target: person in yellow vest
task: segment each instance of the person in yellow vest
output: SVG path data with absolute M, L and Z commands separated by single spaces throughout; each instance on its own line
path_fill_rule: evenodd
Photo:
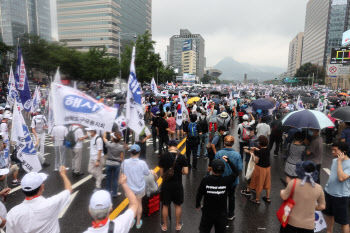
M 134 132 L 132 134 L 132 144 L 136 144 L 140 146 L 141 150 L 139 158 L 143 160 L 146 160 L 146 148 L 147 148 L 146 144 L 147 138 L 148 140 L 151 136 L 151 133 L 147 126 L 145 126 L 139 135 Z M 155 143 L 154 141 L 153 143 Z

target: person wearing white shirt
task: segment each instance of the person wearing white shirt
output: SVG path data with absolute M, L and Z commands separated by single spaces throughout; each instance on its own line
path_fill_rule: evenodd
M 58 216 L 62 209 L 63 209 L 69 204 L 72 191 L 71 183 L 67 177 L 66 172 L 66 168 L 62 166 L 60 169 L 60 175 L 63 181 L 65 190 L 49 198 L 41 197 L 44 190 L 44 182 L 48 176 L 46 174 L 34 172 L 27 173 L 23 178 L 21 182 L 22 191 L 23 191 L 26 197 L 22 203 L 12 208 L 7 215 L 6 230 L 7 233 L 59 233 L 60 229 L 58 220 Z
M 104 190 L 101 190 L 94 193 L 90 199 L 89 210 L 90 215 L 92 216 L 94 220 L 92 226 L 87 229 L 84 233 L 106 233 L 110 232 L 117 233 L 128 233 L 135 217 L 138 207 L 138 203 L 137 199 L 135 195 L 127 185 L 127 177 L 123 174 L 121 174 L 119 180 L 119 184 L 122 185 L 125 192 L 126 197 L 128 198 L 129 202 L 128 210 L 123 214 L 119 216 L 115 219 L 111 221 L 109 218 L 109 214 L 111 213 L 112 209 L 112 203 L 110 193 Z
M 31 123 L 32 133 L 34 134 L 35 138 L 39 139 L 39 146 L 38 148 L 42 156 L 43 155 L 44 155 L 45 136 L 45 129 L 47 129 L 47 121 L 45 117 L 41 114 L 41 110 L 39 108 L 36 112 L 36 114 L 33 118 Z
M 96 179 L 96 186 L 95 191 L 101 189 L 101 186 L 103 174 L 103 169 L 105 162 L 105 158 L 103 152 L 103 141 L 101 137 L 97 135 L 96 130 L 97 129 L 90 128 L 86 128 L 88 134 L 91 138 L 90 143 L 90 158 L 88 168 L 89 173 Z
M 55 125 L 52 130 L 51 137 L 52 137 L 52 141 L 54 141 L 55 157 L 55 171 L 59 171 L 58 170 L 60 166 L 65 166 L 66 157 L 65 154 L 65 149 L 64 140 L 67 134 L 68 134 L 68 130 L 65 126 L 61 125 Z
M 85 173 L 81 171 L 82 151 L 82 141 L 87 138 L 88 138 L 88 135 L 84 135 L 84 133 L 80 125 L 78 124 L 73 124 L 68 128 L 68 132 L 71 131 L 75 132 L 74 133 L 74 137 L 76 141 L 76 142 L 75 146 L 71 149 L 72 153 L 72 174 L 78 176 L 82 175 Z
M 267 137 L 268 139 L 271 132 L 270 127 L 267 123 L 267 119 L 268 120 L 266 116 L 264 116 L 261 118 L 261 122 L 259 124 L 258 123 L 256 128 L 257 136 L 258 137 L 262 135 Z

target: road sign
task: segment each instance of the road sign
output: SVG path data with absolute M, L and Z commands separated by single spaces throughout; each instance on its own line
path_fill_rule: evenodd
M 350 74 L 350 66 L 346 66 L 339 64 L 329 64 L 327 67 L 327 75 L 331 76 L 348 75 Z

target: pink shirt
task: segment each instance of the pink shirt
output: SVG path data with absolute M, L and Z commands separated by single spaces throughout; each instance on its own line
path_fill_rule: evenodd
M 172 131 L 175 131 L 176 126 L 176 122 L 174 117 L 171 117 L 167 119 L 169 129 Z M 168 132 L 169 134 L 171 133 L 169 132 Z

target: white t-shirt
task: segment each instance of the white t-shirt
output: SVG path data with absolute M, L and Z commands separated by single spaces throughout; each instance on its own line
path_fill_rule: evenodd
M 70 192 L 67 190 L 65 190 L 60 193 L 47 199 L 41 196 L 28 201 L 29 200 L 25 200 L 20 204 L 12 208 L 7 215 L 6 232 L 9 233 L 52 233 L 59 233 L 60 231 L 58 219 L 58 215 L 65 206 L 69 204 L 70 200 Z
M 90 159 L 93 160 L 97 160 L 98 158 L 98 151 L 102 151 L 101 154 L 101 158 L 104 154 L 103 153 L 103 141 L 101 137 L 96 134 L 92 139 L 91 137 L 90 144 Z
M 51 135 L 54 137 L 54 145 L 57 146 L 62 146 L 65 138 L 68 132 L 68 130 L 65 126 L 61 125 L 58 125 L 53 127 Z M 77 138 L 76 139 L 77 141 Z
M 74 149 L 78 149 L 82 148 L 82 141 L 79 141 L 78 139 L 84 136 L 83 130 L 77 125 L 72 125 L 74 126 L 69 127 L 68 133 L 70 131 L 74 131 L 75 129 L 74 135 L 75 139 L 77 142 L 74 148 Z M 75 130 L 76 128 L 80 128 L 76 130 Z
M 31 128 L 35 128 L 36 133 L 39 134 L 45 133 L 45 129 L 43 128 L 47 125 L 47 121 L 45 117 L 46 116 L 41 115 L 37 115 L 33 117 L 31 124 Z
M 8 138 L 8 126 L 6 122 L 1 122 L 0 127 L 0 132 L 4 134 L 3 135 L 4 140 L 7 140 Z
M 114 233 L 128 233 L 132 224 L 132 222 L 135 216 L 134 212 L 130 209 L 128 209 L 125 213 L 119 216 L 115 219 L 112 221 L 115 223 L 114 228 Z M 108 220 L 107 224 L 104 226 L 100 228 L 96 228 L 90 227 L 83 233 L 106 233 L 108 232 L 109 224 L 110 221 Z
M 262 135 L 267 137 L 267 139 L 270 134 L 270 126 L 265 123 L 259 123 L 256 128 L 257 133 L 257 137 L 261 136 Z

